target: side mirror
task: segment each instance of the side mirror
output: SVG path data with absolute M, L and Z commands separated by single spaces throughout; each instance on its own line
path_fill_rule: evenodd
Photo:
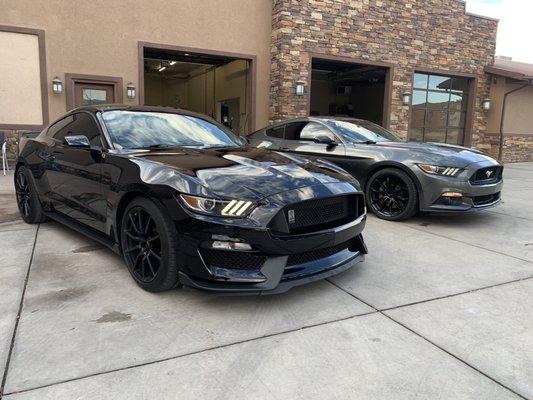
M 245 146 L 246 145 L 250 143 L 248 138 L 242 136 L 238 136 L 237 139 L 239 143 L 240 144 Z
M 73 147 L 86 148 L 90 148 L 91 146 L 89 139 L 84 135 L 72 135 L 70 136 L 65 136 L 64 139 L 65 143 L 69 146 Z
M 335 145 L 336 143 L 334 139 L 328 136 L 324 135 L 319 135 L 321 136 L 318 136 L 313 139 L 314 143 L 325 144 L 329 146 Z

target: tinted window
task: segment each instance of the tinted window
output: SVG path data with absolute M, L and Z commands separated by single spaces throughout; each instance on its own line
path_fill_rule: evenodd
M 284 136 L 284 126 L 281 126 L 272 128 L 266 130 L 266 135 L 270 137 L 278 138 L 282 139 Z
M 100 135 L 97 125 L 93 117 L 85 113 L 77 113 L 69 116 L 57 122 L 48 129 L 47 135 L 54 138 L 54 139 L 62 142 L 65 136 L 82 135 L 87 136 L 92 146 L 101 146 Z
M 92 146 L 101 146 L 100 135 L 99 129 L 97 124 L 92 116 L 86 113 L 79 113 L 74 115 L 74 121 L 67 127 L 68 135 L 82 135 L 86 136 L 89 140 Z
M 293 123 L 289 123 L 285 125 L 285 139 L 288 140 L 298 140 L 300 136 L 300 133 L 302 129 L 307 123 L 308 122 L 295 122 Z
M 114 145 L 118 148 L 144 148 L 154 146 L 181 146 L 204 147 L 239 147 L 239 140 L 230 130 L 217 123 L 194 116 L 170 113 L 131 111 L 108 111 L 103 113 L 103 118 Z
M 67 133 L 66 127 L 74 120 L 74 117 L 70 115 L 71 116 L 69 116 L 58 121 L 49 127 L 47 131 L 46 135 L 55 139 L 58 140 L 62 141 L 64 137 Z
M 346 141 L 354 143 L 363 143 L 369 141 L 375 142 L 398 141 L 402 141 L 391 132 L 380 126 L 369 121 L 355 120 L 329 120 L 325 123 L 341 136 L 344 137 Z
M 312 140 L 320 136 L 326 136 L 334 140 L 336 139 L 334 134 L 327 128 L 321 124 L 314 122 L 310 122 L 304 126 L 300 133 L 300 140 Z

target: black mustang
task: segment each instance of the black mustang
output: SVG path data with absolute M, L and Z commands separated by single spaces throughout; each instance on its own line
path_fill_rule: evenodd
M 330 276 L 350 268 L 363 259 L 366 249 L 361 233 L 365 224 L 366 214 L 364 199 L 357 182 L 340 168 L 328 162 L 312 162 L 298 157 L 246 146 L 244 141 L 210 118 L 193 113 L 165 108 L 113 106 L 84 107 L 72 111 L 49 126 L 37 138 L 22 140 L 15 176 L 15 184 L 19 209 L 25 222 L 38 223 L 49 217 L 73 228 L 103 243 L 123 256 L 132 276 L 141 287 L 150 291 L 168 290 L 180 283 L 207 290 L 234 292 L 282 292 L 293 286 Z
M 259 131 L 250 136 L 251 145 L 286 152 L 319 157 L 333 162 L 352 174 L 364 186 L 368 208 L 380 218 L 390 220 L 402 220 L 413 216 L 417 211 L 440 212 L 461 212 L 484 209 L 495 206 L 500 203 L 503 167 L 495 160 L 473 149 L 441 143 L 428 143 L 404 142 L 391 132 L 369 121 L 337 117 L 309 117 L 284 121 Z

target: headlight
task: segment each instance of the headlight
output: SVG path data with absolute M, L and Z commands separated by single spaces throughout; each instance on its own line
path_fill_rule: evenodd
M 193 211 L 204 214 L 227 217 L 242 218 L 249 214 L 252 210 L 254 205 L 252 202 L 243 200 L 219 200 L 182 194 L 181 193 L 180 197 L 186 206 Z
M 418 164 L 419 168 L 421 169 L 425 172 L 429 174 L 447 176 L 451 177 L 455 177 L 459 175 L 459 174 L 464 170 L 460 168 L 448 167 L 444 167 L 425 164 Z

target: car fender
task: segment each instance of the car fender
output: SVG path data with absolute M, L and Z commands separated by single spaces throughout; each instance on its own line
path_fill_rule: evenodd
M 410 176 L 415 184 L 418 194 L 420 200 L 424 195 L 422 186 L 419 180 L 414 172 L 410 168 L 403 164 L 395 161 L 389 160 L 374 163 L 371 168 L 369 168 L 365 177 L 361 184 L 364 189 L 362 190 L 366 190 L 366 184 L 371 176 L 378 171 L 387 168 L 396 168 L 401 170 Z

